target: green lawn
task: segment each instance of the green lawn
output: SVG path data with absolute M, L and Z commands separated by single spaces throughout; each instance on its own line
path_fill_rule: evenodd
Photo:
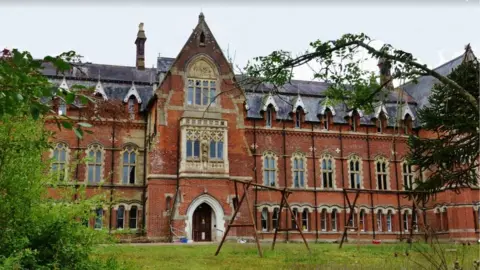
M 255 246 L 251 244 L 226 243 L 218 256 L 213 256 L 218 245 L 188 245 L 190 244 L 168 246 L 164 245 L 114 245 L 97 247 L 97 254 L 102 257 L 114 256 L 128 269 L 260 269 L 264 270 L 271 269 L 385 269 L 389 270 L 398 269 L 434 269 L 420 267 L 415 262 L 428 266 L 424 257 L 420 254 L 419 249 L 429 249 L 428 254 L 433 255 L 433 251 L 423 244 L 414 244 L 407 257 L 405 253 L 409 248 L 408 244 L 396 244 L 364 245 L 346 244 L 342 249 L 338 249 L 338 244 L 309 244 L 313 254 L 309 255 L 304 245 L 295 243 L 285 244 L 280 242 L 276 246 L 275 251 L 271 251 L 269 243 L 261 243 L 264 251 L 264 258 L 258 258 Z M 448 260 L 448 269 L 453 269 L 453 263 L 458 255 L 458 261 L 463 262 L 463 269 L 474 269 L 473 262 L 480 259 L 480 246 L 476 244 L 470 246 L 456 245 L 442 245 L 442 249 L 447 249 L 444 253 Z M 394 257 L 395 252 L 399 255 Z

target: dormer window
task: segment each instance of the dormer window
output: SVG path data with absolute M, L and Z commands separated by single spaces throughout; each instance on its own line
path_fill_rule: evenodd
M 67 113 L 67 107 L 66 103 L 62 100 L 60 100 L 58 107 L 58 115 L 61 116 L 66 115 Z
M 301 114 L 299 110 L 297 110 L 297 112 L 295 114 L 295 127 L 297 128 L 301 128 Z
M 135 101 L 133 97 L 131 97 L 128 101 L 128 111 L 130 119 L 133 120 L 135 119 Z
M 266 115 L 266 126 L 268 127 L 272 127 L 273 112 L 273 108 L 274 107 L 270 106 L 267 108 Z
M 332 114 L 331 110 L 327 108 L 325 111 L 324 115 L 324 119 L 323 124 L 325 130 L 329 130 L 330 124 L 331 119 L 330 119 Z
M 377 131 L 378 133 L 382 133 L 384 132 L 385 124 L 386 124 L 385 121 L 386 118 L 383 112 L 379 114 L 377 121 Z
M 408 114 L 405 115 L 403 126 L 404 128 L 404 134 L 407 135 L 409 134 L 411 129 L 412 123 L 412 119 L 410 115 Z
M 350 127 L 351 131 L 356 132 L 357 130 L 358 123 L 358 119 L 359 117 L 357 112 L 355 111 L 353 111 L 351 115 L 350 123 Z

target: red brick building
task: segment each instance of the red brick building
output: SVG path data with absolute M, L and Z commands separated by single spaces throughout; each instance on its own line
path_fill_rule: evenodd
M 479 236 L 479 188 L 465 188 L 460 195 L 446 190 L 420 209 L 412 210 L 412 203 L 397 192 L 412 184 L 414 177 L 428 177 L 428 173 L 419 173 L 405 162 L 407 135 L 427 136 L 415 118 L 417 109 L 428 104 L 427 98 L 435 81 L 432 77 L 421 77 L 419 83 L 400 86 L 373 114 L 367 115 L 358 110 L 348 111 L 341 105 L 334 107 L 324 105 L 327 83 L 296 80 L 280 89 L 280 94 L 270 95 L 269 85 L 253 88 L 247 86 L 240 88 L 237 83 L 241 78 L 236 76 L 201 14 L 193 32 L 175 58 L 158 57 L 156 68 L 145 68 L 144 48 L 147 40 L 142 24 L 136 38 L 136 66 L 129 67 L 87 63 L 81 68 L 60 76 L 47 67 L 44 73 L 60 87 L 69 89 L 74 83 L 95 87 L 95 95 L 107 100 L 122 100 L 134 124 L 127 130 L 113 119 L 108 119 L 79 141 L 72 133 L 57 132 L 55 140 L 58 144 L 51 154 L 57 159 L 53 169 L 65 168 L 77 159 L 73 152 L 94 158 L 88 163 L 75 166 L 72 175 L 79 182 L 86 183 L 88 194 L 103 192 L 115 200 L 115 206 L 96 209 L 97 217 L 90 221 L 91 226 L 116 231 L 129 229 L 155 242 L 183 236 L 195 241 L 219 241 L 234 210 L 235 200 L 233 180 L 248 180 L 277 187 L 287 187 L 295 192 L 288 198 L 297 217 L 285 213 L 278 219 L 279 193 L 259 188 L 250 191 L 260 239 L 272 240 L 273 230 L 279 223 L 282 227 L 293 227 L 292 218 L 296 218 L 308 240 L 329 241 L 338 240 L 347 222 L 348 205 L 342 191 L 344 187 L 377 191 L 360 195 L 355 209 L 354 224 L 358 225 L 360 233 L 352 233 L 349 238 L 396 240 L 403 239 L 412 231 L 420 236 L 423 220 L 435 228 L 441 238 L 450 239 L 477 240 Z M 437 68 L 437 72 L 446 75 L 463 61 L 474 56 L 470 50 L 463 55 Z M 58 104 L 59 112 L 81 120 L 83 109 L 73 106 L 67 107 Z M 278 240 L 299 240 L 299 232 L 280 232 Z M 251 232 L 239 228 L 231 230 L 230 237 L 251 237 Z M 243 204 L 238 219 L 248 220 L 248 209 Z M 418 224 L 411 229 L 412 219 Z

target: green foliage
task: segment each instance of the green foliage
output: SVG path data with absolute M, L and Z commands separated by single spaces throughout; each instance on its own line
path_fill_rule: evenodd
M 458 90 L 443 84 L 436 84 L 429 99 L 430 105 L 420 110 L 418 116 L 423 128 L 436 134 L 431 138 L 409 137 L 409 144 L 411 152 L 409 157 L 412 164 L 424 169 L 432 174 L 426 182 L 418 181 L 417 189 L 433 193 L 444 187 L 448 188 L 457 189 L 462 187 L 476 185 L 478 181 L 478 175 L 476 171 L 479 165 L 479 147 L 480 143 L 479 136 L 479 112 L 466 99 L 458 95 Z M 456 82 L 479 100 L 479 68 L 477 62 L 470 61 L 464 63 L 447 76 Z
M 10 269 L 12 265 L 25 269 L 102 269 L 106 264 L 93 261 L 90 257 L 94 245 L 108 240 L 105 233 L 93 230 L 83 225 L 80 221 L 91 217 L 93 208 L 103 203 L 103 197 L 85 198 L 84 192 L 65 187 L 58 194 L 61 198 L 54 200 L 48 198 L 48 188 L 55 182 L 48 173 L 49 163 L 42 160 L 42 154 L 49 150 L 48 138 L 49 134 L 43 127 L 43 123 L 28 116 L 13 117 L 4 115 L 1 119 L 0 134 L 0 206 L 0 268 Z M 73 192 L 77 192 L 79 198 L 74 201 Z
M 21 52 L 16 49 L 10 50 L 4 49 L 0 54 L 0 117 L 5 115 L 15 116 L 22 115 L 24 116 L 31 115 L 35 120 L 50 113 L 58 123 L 59 128 L 73 129 L 76 135 L 80 137 L 83 135 L 82 126 L 70 124 L 65 124 L 70 120 L 65 116 L 57 116 L 51 107 L 51 100 L 55 99 L 60 99 L 68 105 L 71 105 L 78 98 L 83 105 L 93 100 L 89 97 L 78 92 L 81 90 L 87 89 L 80 85 L 76 85 L 72 86 L 71 92 L 55 87 L 48 80 L 42 73 L 42 69 L 47 65 L 53 66 L 59 74 L 69 71 L 76 64 L 80 63 L 80 56 L 73 51 L 66 52 L 55 57 L 51 56 L 47 56 L 40 60 L 34 59 L 28 51 Z
M 59 98 L 71 104 L 78 95 L 54 88 L 40 72 L 42 61 L 33 60 L 28 52 L 11 51 L 5 50 L 0 55 L 0 244 L 0 269 L 119 269 L 114 260 L 100 260 L 91 257 L 94 245 L 107 241 L 107 235 L 101 231 L 96 231 L 83 225 L 81 221 L 91 218 L 95 208 L 104 203 L 102 196 L 85 199 L 85 188 L 72 186 L 60 187 L 55 190 L 56 200 L 50 198 L 49 187 L 57 185 L 58 175 L 50 175 L 50 163 L 45 155 L 51 148 L 49 141 L 52 133 L 45 129 L 44 121 L 52 111 L 50 99 Z M 56 57 L 45 56 L 44 62 L 54 65 L 60 72 L 71 68 L 69 63 L 75 56 L 75 52 L 69 52 Z M 87 123 L 75 123 L 67 118 L 57 119 L 60 127 L 71 129 L 79 135 L 83 134 L 83 129 L 91 126 Z
M 370 45 L 372 40 L 363 33 L 358 35 L 346 34 L 337 40 L 323 41 L 319 40 L 310 43 L 310 50 L 294 58 L 291 53 L 281 50 L 272 52 L 270 55 L 257 57 L 247 64 L 245 70 L 250 83 L 264 83 L 273 84 L 274 90 L 290 82 L 294 74 L 294 68 L 316 62 L 320 68 L 313 70 L 313 78 L 327 82 L 331 84 L 326 94 L 332 103 L 344 102 L 348 109 L 360 109 L 368 113 L 372 111 L 374 103 L 385 99 L 393 89 L 377 83 L 379 77 L 370 72 L 365 71 L 362 67 L 364 62 L 369 59 L 383 60 L 393 72 L 387 82 L 394 79 L 405 80 L 413 80 L 422 75 L 431 75 L 458 91 L 458 94 L 467 99 L 472 105 L 478 109 L 477 101 L 464 89 L 455 82 L 443 76 L 421 64 L 410 53 L 393 48 L 390 44 L 384 44 L 379 50 Z M 365 53 L 369 58 L 357 57 Z

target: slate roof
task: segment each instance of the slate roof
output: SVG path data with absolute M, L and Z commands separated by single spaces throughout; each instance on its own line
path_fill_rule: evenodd
M 428 105 L 428 97 L 430 96 L 431 90 L 435 83 L 440 83 L 437 79 L 431 76 L 423 76 L 418 79 L 418 83 L 409 82 L 401 86 L 417 103 L 419 108 L 421 108 Z M 448 75 L 450 72 L 461 64 L 463 60 L 464 54 L 463 54 L 434 69 L 435 71 L 444 76 Z
M 76 84 L 82 84 L 86 86 L 95 86 L 100 78 L 105 92 L 109 99 L 124 99 L 132 85 L 133 81 L 142 101 L 141 109 L 144 110 L 153 95 L 153 84 L 158 82 L 158 74 L 168 72 L 175 59 L 168 57 L 157 57 L 157 68 L 145 68 L 145 70 L 137 70 L 135 66 L 123 66 L 86 63 L 81 66 L 83 73 L 78 70 L 73 70 L 64 75 L 69 86 Z M 278 108 L 276 115 L 278 120 L 292 120 L 291 114 L 296 98 L 300 95 L 307 112 L 305 119 L 308 122 L 320 122 L 319 114 L 324 110 L 325 92 L 329 86 L 327 82 L 293 80 L 277 90 L 278 94 L 272 95 Z M 422 107 L 428 104 L 428 99 L 432 86 L 438 81 L 430 76 L 419 77 L 418 84 L 410 82 L 398 87 L 404 90 L 402 99 L 406 101 L 415 120 L 413 126 L 418 127 L 416 112 L 417 107 Z M 255 85 L 246 83 L 246 78 L 240 75 L 236 75 L 236 80 L 240 82 L 246 93 L 247 101 L 247 117 L 261 119 L 265 96 L 273 89 L 272 85 L 264 83 Z M 403 110 L 399 113 L 403 114 L 404 108 L 397 108 L 398 92 L 391 92 L 385 101 L 385 106 L 388 116 L 388 126 L 394 126 L 396 118 L 397 110 Z M 447 75 L 462 62 L 462 55 L 434 69 L 441 74 Z M 346 119 L 347 113 L 345 105 L 339 104 L 334 107 L 335 113 L 332 120 L 336 123 L 347 123 Z M 57 74 L 51 65 L 45 65 L 43 73 L 51 78 L 57 86 L 62 82 L 63 74 Z M 368 115 L 363 115 L 360 120 L 361 124 L 368 125 L 375 124 L 370 120 L 374 117 L 373 113 Z

